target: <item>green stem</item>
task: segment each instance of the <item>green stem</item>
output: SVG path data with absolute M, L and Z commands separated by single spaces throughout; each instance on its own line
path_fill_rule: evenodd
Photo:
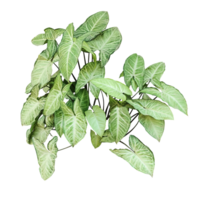
M 54 62 L 53 64 L 59 69 L 59 68 Z
M 128 146 L 128 145 L 121 141 L 119 142 L 123 144 L 133 152 L 135 153 L 133 149 Z
M 128 135 L 130 133 L 135 129 L 139 122 L 139 120 L 134 127 L 127 133 L 124 137 Z
M 103 103 L 103 112 L 104 110 L 104 99 L 103 92 L 101 91 Z
M 86 61 L 85 54 L 83 51 L 83 55 L 85 64 L 86 66 Z
M 59 151 L 64 150 L 68 148 L 72 147 L 71 144 L 70 146 L 57 150 Z

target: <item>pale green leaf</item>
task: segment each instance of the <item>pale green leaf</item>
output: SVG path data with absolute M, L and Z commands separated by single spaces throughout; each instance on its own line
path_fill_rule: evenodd
M 131 80 L 131 85 L 133 90 L 136 91 L 138 87 L 138 86 L 135 80 L 134 79 L 133 77 Z
M 37 46 L 45 44 L 47 41 L 45 34 L 40 34 L 38 35 L 31 40 L 32 44 L 36 45 Z
M 92 39 L 102 31 L 105 29 L 109 21 L 109 17 L 108 12 L 102 11 L 101 11 L 94 14 L 87 18 L 85 22 L 79 27 L 77 29 L 74 33 L 74 37 L 78 37 L 86 33 L 91 32 L 91 34 L 84 40 L 87 41 L 88 41 Z
M 133 109 L 133 108 L 130 104 L 125 101 L 121 102 L 123 101 L 118 101 L 113 98 L 110 96 L 109 95 L 109 99 L 110 111 L 117 106 L 120 107 L 126 107 L 128 109 L 129 108 Z
M 128 131 L 130 126 L 130 123 L 131 119 L 127 108 L 123 107 L 116 107 L 110 112 L 109 125 L 109 129 L 112 135 L 115 140 L 116 143 L 120 141 L 125 135 Z
M 161 62 L 157 63 L 156 63 L 152 65 L 145 69 L 144 79 L 143 84 L 147 83 L 148 81 L 154 79 L 152 78 L 157 78 L 155 79 L 160 80 L 161 77 L 165 70 L 165 63 Z
M 174 120 L 173 115 L 169 107 L 165 104 L 159 101 L 155 100 L 146 100 L 143 99 L 139 100 L 127 100 L 128 103 L 132 105 L 135 109 L 139 111 L 141 114 L 146 115 L 152 116 L 154 118 L 158 120 L 168 120 L 166 119 Z
M 143 90 L 141 92 L 154 95 L 158 97 L 164 101 L 168 103 L 168 105 L 174 108 L 179 110 L 187 115 L 188 113 L 187 109 L 188 111 L 187 103 L 184 97 L 180 92 L 179 90 L 172 86 L 168 85 L 163 82 L 161 82 L 162 89 L 161 87 L 161 92 L 158 90 L 154 88 L 146 88 Z
M 59 61 L 59 56 L 57 51 L 55 54 L 52 62 L 54 63 Z
M 122 71 L 119 77 L 119 78 L 124 77 L 124 71 Z
M 51 115 L 57 110 L 60 108 L 60 102 L 62 98 L 62 91 L 61 93 L 62 85 L 62 81 L 60 76 L 59 74 L 55 80 L 53 87 L 47 97 L 46 104 L 45 102 L 44 112 L 43 112 L 45 116 Z
M 47 86 L 43 87 L 43 90 L 46 94 L 50 89 L 49 85 L 48 84 Z
M 33 138 L 33 143 L 36 151 L 39 167 L 40 165 L 40 169 L 39 169 L 41 176 L 44 180 L 46 180 L 50 177 L 51 177 L 55 170 L 55 160 L 57 156 L 57 153 L 58 149 L 56 145 L 56 143 L 58 139 L 59 138 L 55 137 L 48 143 L 49 151 L 46 149 L 44 145 L 37 140 L 38 139 Z
M 72 72 L 75 67 L 77 63 L 78 58 L 81 51 L 82 43 L 84 39 L 87 35 L 82 35 L 84 36 L 77 38 L 79 39 L 73 39 L 74 28 L 73 24 L 70 24 L 66 29 L 66 30 L 63 34 L 63 36 L 60 44 L 59 45 L 58 51 L 59 59 L 59 67 L 61 71 L 62 74 L 67 81 L 69 81 L 70 75 L 71 77 Z
M 90 110 L 89 110 L 85 112 L 86 118 L 88 122 L 94 131 L 95 131 L 101 138 L 103 134 L 105 129 L 106 123 L 106 117 L 104 112 L 99 106 L 95 105 L 94 107 L 93 105 L 93 111 L 95 112 L 93 112 Z
M 38 100 L 35 98 L 30 97 L 25 103 L 23 106 L 21 113 L 21 122 L 22 126 L 25 125 L 31 125 L 35 120 L 35 119 L 39 114 L 42 109 L 44 109 L 45 101 L 47 99 L 43 98 L 39 100 Z
M 151 100 L 151 99 L 148 95 L 144 93 L 142 99 L 147 100 Z
M 88 44 L 84 41 L 83 40 L 82 46 L 82 50 L 92 54 L 93 59 L 96 65 L 96 55 L 91 49 Z
M 86 133 L 87 123 L 85 117 L 79 104 L 79 102 L 78 98 L 77 98 L 74 103 L 74 112 L 68 107 L 66 106 L 64 102 L 61 102 L 61 108 L 64 114 L 64 127 L 63 131 L 66 138 L 71 145 L 74 146 L 80 141 L 83 139 Z
M 29 97 L 36 98 L 37 98 L 39 94 L 39 84 L 38 84 L 34 86 L 31 91 L 31 96 Z
M 116 142 L 115 138 L 114 137 L 109 130 L 110 129 L 106 129 L 106 130 L 103 135 L 102 140 L 101 138 L 100 142 L 111 144 Z
M 27 94 L 31 92 L 32 88 L 33 88 L 31 83 L 29 83 L 26 88 L 25 94 L 26 93 Z
M 123 93 L 130 95 L 132 95 L 132 93 L 130 89 L 127 86 L 120 82 L 107 78 L 98 78 L 90 81 L 93 84 L 97 87 L 99 88 L 109 95 L 113 96 L 119 99 L 126 100 L 126 96 Z
M 110 28 L 104 31 L 94 39 L 92 41 L 88 42 L 88 44 L 93 51 L 99 50 L 99 57 L 101 61 L 101 66 L 104 67 L 110 58 L 110 57 L 119 47 L 121 43 L 122 39 L 121 33 L 120 32 L 117 27 L 112 27 L 114 28 Z
M 53 127 L 54 125 L 54 115 L 50 115 L 45 117 L 45 122 L 48 127 Z
M 35 64 L 34 68 L 31 75 L 31 82 L 32 86 L 34 86 L 38 84 L 40 84 L 40 87 L 43 87 L 44 86 L 50 81 L 52 72 L 52 62 L 44 60 L 37 60 Z
M 99 78 L 103 78 L 105 75 L 105 68 L 103 67 L 102 69 L 101 64 L 102 63 L 98 62 L 96 63 L 96 67 L 94 62 L 89 62 L 91 63 L 86 64 L 81 70 L 78 77 L 76 87 L 75 92 L 78 93 L 80 89 L 86 85 L 87 83 L 93 79 Z M 92 85 L 92 88 L 97 86 Z M 99 89 L 98 96 L 100 91 Z M 91 89 L 94 90 L 95 92 L 95 89 Z M 97 96 L 96 98 L 98 98 Z
M 54 29 L 52 28 L 47 28 L 44 30 L 45 34 L 47 40 L 55 40 L 56 38 L 56 34 Z
M 131 85 L 131 80 L 134 80 L 132 79 L 134 76 L 135 86 L 134 88 L 133 86 L 134 91 L 136 90 L 135 88 L 137 84 L 141 90 L 142 89 L 143 83 L 144 74 L 145 70 L 144 63 L 144 59 L 140 56 L 136 54 L 133 54 L 127 58 L 124 65 L 123 69 L 124 73 L 124 78 L 125 82 L 128 87 Z
M 48 40 L 47 44 L 48 56 L 49 56 L 48 59 L 54 58 L 53 57 L 57 50 L 57 42 L 54 40 Z
M 127 161 L 132 167 L 139 171 L 149 175 L 153 176 L 153 173 L 155 165 L 155 161 L 154 156 L 151 150 L 146 146 L 137 138 L 134 136 L 132 134 L 129 138 L 129 144 L 133 151 L 131 151 L 127 149 L 115 149 L 110 151 Z
M 165 121 L 163 120 L 157 120 L 150 116 L 139 114 L 139 121 L 148 133 L 153 137 L 159 141 L 160 141 L 161 138 L 163 134 L 165 125 Z
M 54 30 L 55 32 L 55 38 L 59 37 L 60 36 L 64 33 L 65 29 L 59 28 Z

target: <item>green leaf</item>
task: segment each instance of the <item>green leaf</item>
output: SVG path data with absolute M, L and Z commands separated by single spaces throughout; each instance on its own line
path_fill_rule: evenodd
M 84 40 L 87 41 L 88 41 L 92 39 L 102 31 L 106 28 L 109 21 L 109 17 L 108 12 L 102 11 L 94 14 L 87 18 L 85 22 L 80 26 L 78 28 L 74 33 L 74 37 L 79 37 L 84 34 L 90 32 L 92 33 Z
M 142 99 L 147 100 L 151 100 L 151 99 L 148 95 L 144 93 Z
M 44 86 L 50 81 L 52 72 L 52 62 L 45 60 L 37 60 L 35 64 L 34 68 L 31 75 L 31 82 L 32 86 L 34 86 L 38 84 L 40 84 L 40 87 L 43 87 Z
M 127 86 L 130 87 L 131 83 L 132 79 L 133 81 L 133 76 L 134 78 L 135 84 L 133 88 L 134 92 L 136 90 L 135 88 L 137 84 L 141 90 L 142 89 L 143 83 L 144 74 L 145 70 L 144 63 L 144 59 L 140 56 L 136 54 L 133 54 L 127 58 L 124 65 L 123 69 L 124 73 L 124 79 Z
M 27 94 L 31 92 L 32 88 L 33 88 L 31 83 L 29 83 L 26 88 L 25 94 L 26 93 Z
M 49 127 L 53 127 L 54 125 L 54 115 L 48 115 L 50 116 L 46 116 L 45 121 L 46 125 Z
M 158 97 L 164 101 L 168 103 L 168 105 L 174 108 L 179 110 L 187 115 L 188 114 L 188 110 L 187 103 L 184 97 L 180 92 L 179 90 L 172 86 L 168 85 L 163 82 L 161 82 L 161 87 L 162 85 L 161 92 L 158 90 L 154 88 L 146 88 L 140 92 L 154 95 Z
M 45 98 L 41 98 L 40 100 L 35 99 L 37 98 L 30 97 L 25 103 L 23 106 L 21 113 L 21 122 L 22 126 L 25 125 L 31 125 L 35 120 L 35 119 L 39 114 L 42 109 L 44 109 L 45 102 L 46 100 Z
M 60 36 L 64 33 L 65 29 L 59 28 L 54 30 L 55 32 L 55 38 L 59 37 Z
M 59 109 L 60 105 L 60 102 L 62 98 L 62 91 L 61 93 L 62 85 L 62 81 L 60 76 L 59 74 L 55 80 L 53 87 L 47 97 L 47 98 L 44 109 L 44 115 L 49 116 L 47 115 L 52 115 L 55 111 Z
M 116 107 L 110 112 L 109 125 L 109 129 L 112 135 L 115 140 L 116 143 L 120 141 L 125 135 L 128 131 L 130 126 L 130 123 L 131 119 L 127 108 L 123 107 Z
M 124 107 L 133 109 L 133 108 L 130 104 L 125 101 L 121 102 L 123 101 L 118 101 L 113 98 L 110 96 L 109 95 L 109 99 L 110 111 L 113 111 L 111 110 L 117 106 L 118 107 Z
M 104 66 L 102 69 L 101 64 L 101 62 L 97 62 L 95 67 L 95 63 L 93 62 L 89 62 L 91 63 L 86 64 L 81 70 L 78 77 L 76 87 L 75 92 L 78 93 L 80 89 L 86 85 L 87 83 L 93 79 L 99 78 L 103 78 L 105 75 L 105 70 Z M 95 88 L 97 86 L 92 85 L 90 89 L 91 89 L 92 94 L 97 98 L 98 98 L 100 90 L 101 89 Z M 98 90 L 98 92 L 94 92 L 97 90 Z M 98 95 L 95 94 L 97 93 Z
M 86 116 L 86 118 L 88 122 L 94 131 L 95 131 L 101 138 L 103 134 L 105 129 L 106 123 L 106 117 L 104 112 L 99 106 L 95 105 L 94 107 L 93 105 L 93 111 L 95 112 L 93 112 L 90 110 L 89 110 L 85 112 Z
M 64 102 L 61 102 L 61 108 L 64 114 L 64 134 L 69 143 L 73 146 L 74 146 L 80 141 L 83 139 L 86 133 L 87 123 L 81 108 L 79 104 L 79 102 L 78 98 L 77 98 L 74 103 L 74 114 L 73 112 L 70 108 L 66 106 Z
M 158 120 L 168 120 L 166 119 L 174 120 L 173 115 L 169 107 L 165 104 L 159 101 L 155 100 L 146 100 L 143 99 L 139 100 L 127 100 L 128 103 L 132 105 L 135 109 L 139 111 L 141 114 L 146 115 L 152 116 L 154 118 Z
M 119 78 L 124 77 L 124 71 L 122 71 L 119 77 Z
M 55 127 L 56 131 L 60 137 L 61 137 L 63 133 L 64 121 L 64 114 L 61 109 L 60 109 L 56 111 L 54 115 L 54 119 Z
M 133 90 L 136 91 L 138 87 L 137 83 L 135 81 L 133 77 L 131 80 L 131 85 Z
M 39 93 L 39 85 L 40 84 L 36 85 L 32 88 L 31 93 L 31 97 L 36 98 L 38 97 Z
M 57 50 L 57 44 L 56 40 L 48 40 L 47 44 L 47 48 L 49 56 L 48 59 L 54 58 L 53 57 Z
M 122 39 L 121 33 L 120 32 L 117 27 L 112 27 L 114 28 L 110 28 L 104 31 L 93 40 L 89 42 L 88 43 L 88 44 L 93 51 L 100 50 L 99 57 L 101 61 L 101 66 L 104 67 L 110 58 L 110 57 L 119 47 L 121 43 Z
M 52 28 L 47 28 L 43 31 L 45 31 L 45 35 L 48 41 L 49 40 L 55 40 L 56 38 L 56 34 L 54 29 Z
M 127 161 L 132 167 L 139 171 L 149 175 L 153 176 L 153 173 L 155 165 L 155 161 L 154 156 L 151 150 L 146 146 L 137 138 L 134 136 L 132 134 L 129 138 L 129 144 L 133 151 L 131 151 L 127 149 L 115 149 L 110 151 Z
M 106 93 L 119 99 L 126 100 L 126 96 L 123 93 L 130 95 L 132 95 L 132 93 L 130 89 L 126 86 L 120 82 L 107 78 L 99 78 L 89 81 L 97 87 L 101 89 Z
M 92 130 L 89 132 L 88 133 L 90 145 L 92 148 L 93 149 L 100 149 L 98 148 L 102 146 L 102 142 L 100 142 L 101 138 L 101 137 Z
M 111 144 L 116 142 L 115 138 L 114 137 L 109 130 L 110 129 L 106 129 L 106 130 L 103 135 L 102 140 L 101 138 L 100 142 Z
M 52 62 L 54 63 L 59 61 L 59 56 L 57 51 L 55 54 Z
M 155 79 L 160 80 L 161 77 L 165 70 L 165 63 L 161 62 L 154 64 L 145 69 L 144 79 L 143 84 L 147 83 L 148 81 L 154 79 L 152 78 L 157 78 Z
M 96 55 L 91 49 L 88 44 L 84 41 L 83 40 L 82 49 L 82 50 L 92 54 L 93 59 L 96 65 Z
M 161 138 L 163 134 L 165 125 L 165 121 L 163 120 L 157 120 L 150 116 L 146 116 L 141 114 L 139 114 L 139 121 L 145 129 L 151 136 L 159 141 L 160 141 Z
M 43 87 L 43 90 L 46 94 L 50 89 L 49 85 L 48 84 L 47 86 Z
M 67 81 L 69 81 L 70 75 L 71 77 L 72 72 L 75 67 L 77 63 L 78 58 L 81 51 L 82 43 L 85 37 L 87 37 L 87 35 L 82 35 L 84 36 L 77 38 L 79 39 L 73 39 L 74 28 L 73 24 L 70 24 L 66 29 L 66 30 L 63 34 L 63 36 L 58 48 L 59 62 L 59 67 L 61 71 L 62 74 Z
M 83 112 L 84 114 L 86 110 L 87 112 L 90 102 L 89 95 L 87 90 L 85 89 L 81 89 L 76 95 L 79 99 L 80 106 Z
M 55 160 L 57 156 L 57 153 L 58 149 L 56 145 L 56 143 L 58 139 L 57 137 L 54 137 L 49 143 L 48 145 L 49 151 L 46 149 L 44 145 L 37 140 L 38 139 L 33 138 L 33 143 L 36 151 L 39 167 L 40 165 L 40 169 L 39 169 L 41 176 L 44 180 L 46 180 L 50 177 L 51 177 L 55 170 Z
M 37 46 L 45 44 L 47 41 L 45 34 L 40 34 L 38 35 L 31 40 L 32 44 L 36 45 Z

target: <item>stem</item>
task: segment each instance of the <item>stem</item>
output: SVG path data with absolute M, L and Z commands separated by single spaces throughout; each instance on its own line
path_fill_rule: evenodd
M 89 105 L 91 108 L 92 110 L 92 106 L 90 102 L 90 96 L 89 99 Z M 89 84 L 88 86 L 88 97 L 89 95 Z M 87 85 L 86 86 L 87 88 Z
M 90 53 L 88 53 L 88 64 L 90 60 Z
M 152 100 L 156 100 L 158 98 L 156 97 Z
M 95 104 L 97 99 L 95 98 L 93 103 L 93 107 Z
M 133 149 L 128 146 L 128 145 L 121 141 L 119 142 L 123 144 L 133 152 L 135 153 Z
M 71 145 L 67 145 L 66 147 L 63 147 L 58 150 L 59 152 L 64 151 L 71 148 Z
M 139 113 L 137 113 L 133 115 L 132 114 L 131 118 L 137 115 Z
M 109 119 L 110 115 L 108 115 L 106 119 L 106 120 Z
M 124 137 L 126 136 L 135 129 L 139 122 L 139 120 L 134 127 L 127 133 Z
M 81 69 L 81 68 L 79 60 L 78 59 L 78 65 L 80 71 Z
M 132 98 L 133 98 L 140 92 L 138 91 L 139 92 L 135 93 L 136 94 L 131 97 Z
M 54 136 L 50 133 L 49 133 L 52 138 Z
M 101 109 L 101 106 L 99 98 L 98 99 L 99 106 Z
M 109 107 L 109 101 L 108 103 L 105 111 L 105 115 L 106 114 Z
M 104 110 L 104 99 L 103 92 L 101 91 L 103 103 L 103 112 Z
M 75 81 L 77 81 L 73 73 L 72 74 L 72 75 Z
M 131 124 L 139 114 L 138 112 L 135 117 L 131 120 Z
M 107 113 L 107 118 L 109 116 L 110 108 L 109 109 Z
M 66 94 L 69 98 L 72 102 L 73 100 L 70 96 Z
M 132 109 L 129 114 L 131 114 L 132 113 L 134 109 Z
M 83 51 L 84 61 L 86 66 L 86 61 L 85 54 Z
M 53 64 L 59 69 L 59 68 L 54 62 Z

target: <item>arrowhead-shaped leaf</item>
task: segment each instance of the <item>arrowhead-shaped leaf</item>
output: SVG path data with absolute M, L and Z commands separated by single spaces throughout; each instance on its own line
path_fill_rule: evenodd
M 152 82 L 152 79 L 157 78 L 155 79 L 160 80 L 161 77 L 165 70 L 165 63 L 161 62 L 157 63 L 156 63 L 152 65 L 145 69 L 144 79 L 143 84 L 147 83 L 150 79 Z
M 88 41 L 92 39 L 102 31 L 105 29 L 109 21 L 109 17 L 108 12 L 102 11 L 94 14 L 87 18 L 85 22 L 74 32 L 74 37 L 79 37 L 84 34 L 90 32 L 92 33 L 84 40 L 87 41 Z
M 63 133 L 64 123 L 64 114 L 61 109 L 60 109 L 56 111 L 54 115 L 54 119 L 55 127 L 56 131 L 59 135 L 61 137 Z
M 132 95 L 132 93 L 130 89 L 125 85 L 120 82 L 107 78 L 99 78 L 89 81 L 97 87 L 104 91 L 106 93 L 110 95 L 119 99 L 126 100 L 126 96 L 122 93 L 124 93 L 128 95 Z
M 81 69 L 81 70 L 78 77 L 76 87 L 76 93 L 78 93 L 80 89 L 84 86 L 90 81 L 93 79 L 99 78 L 103 78 L 105 75 L 105 70 L 104 66 L 102 69 L 101 64 L 101 62 L 97 62 L 95 67 L 95 62 L 91 62 L 87 64 Z M 89 85 L 93 85 L 90 87 L 92 94 L 96 97 L 94 98 L 98 98 L 100 90 L 100 89 L 95 86 L 96 85 L 91 84 Z M 94 91 L 99 90 L 96 92 Z
M 95 112 L 93 112 L 90 110 L 89 110 L 85 112 L 86 118 L 88 122 L 94 131 L 95 131 L 101 138 L 103 134 L 105 129 L 106 123 L 106 117 L 104 112 L 99 106 L 95 105 L 94 107 L 93 105 L 93 111 Z
M 54 58 L 53 57 L 57 50 L 57 44 L 56 40 L 48 40 L 47 45 L 48 55 L 49 55 L 48 59 Z
M 73 39 L 74 28 L 73 24 L 70 24 L 66 29 L 66 30 L 63 34 L 63 36 L 60 44 L 58 49 L 59 59 L 59 67 L 61 71 L 62 74 L 67 81 L 69 81 L 70 75 L 71 77 L 72 72 L 75 67 L 77 63 L 78 58 L 81 51 L 82 43 L 84 39 L 87 35 L 84 35 L 80 37 L 77 39 Z
M 36 45 L 37 46 L 45 44 L 47 41 L 45 34 L 40 34 L 38 35 L 31 40 L 32 44 Z
M 115 142 L 115 139 L 112 135 L 109 129 L 107 129 L 106 131 L 105 129 L 103 136 L 101 140 L 102 144 L 103 142 L 106 143 L 111 143 Z
M 155 161 L 154 156 L 151 150 L 146 146 L 137 138 L 135 136 L 131 135 L 129 138 L 129 144 L 133 151 L 131 151 L 127 149 L 115 149 L 110 151 L 127 161 L 132 167 L 139 171 L 149 175 L 153 176 L 153 173 L 155 165 Z
M 46 100 L 45 98 L 41 98 L 40 100 L 35 99 L 37 98 L 30 97 L 25 103 L 23 106 L 21 113 L 21 122 L 22 126 L 25 125 L 31 125 L 35 120 L 35 119 L 39 114 L 42 109 L 44 109 L 45 102 Z
M 139 114 L 139 121 L 148 133 L 153 137 L 159 141 L 160 141 L 161 138 L 163 134 L 165 125 L 165 121 L 163 120 L 157 120 L 150 116 Z
M 45 104 L 44 111 L 44 115 L 48 116 L 49 115 L 53 114 L 56 110 L 58 110 L 60 106 L 60 102 L 62 97 L 62 91 L 61 93 L 62 85 L 62 81 L 60 75 L 58 75 L 55 80 L 53 87 L 47 97 L 47 100 Z
M 46 180 L 50 177 L 51 177 L 55 170 L 55 160 L 57 156 L 57 153 L 58 149 L 56 143 L 58 139 L 59 138 L 55 137 L 48 143 L 48 148 L 49 150 L 46 149 L 44 145 L 37 140 L 38 139 L 33 138 L 33 143 L 36 151 L 39 167 L 40 165 L 40 169 L 39 169 L 41 176 L 44 180 Z
M 74 146 L 80 141 L 83 139 L 86 133 L 87 123 L 85 117 L 79 104 L 79 102 L 78 98 L 77 98 L 74 103 L 74 112 L 68 107 L 66 106 L 64 102 L 61 102 L 61 108 L 64 114 L 64 129 L 63 131 L 66 138 L 71 145 Z
M 131 83 L 132 84 L 134 92 L 136 89 L 136 85 L 138 85 L 140 89 L 142 89 L 143 83 L 144 74 L 145 70 L 144 63 L 144 59 L 140 56 L 136 54 L 133 54 L 127 58 L 124 65 L 123 69 L 124 73 L 124 79 L 127 86 L 130 87 Z M 136 82 L 134 84 L 133 80 L 134 81 Z M 134 80 L 133 79 L 134 77 Z
M 44 86 L 50 81 L 52 72 L 52 63 L 51 61 L 43 60 L 37 60 L 35 64 L 34 68 L 31 75 L 31 82 L 32 86 L 34 86 L 38 84 L 40 84 L 40 87 L 43 87 Z
M 141 91 L 143 93 L 145 93 L 157 96 L 158 97 L 164 101 L 168 103 L 168 105 L 174 108 L 179 110 L 187 115 L 188 113 L 187 109 L 188 111 L 187 103 L 184 97 L 180 92 L 179 90 L 172 86 L 165 84 L 167 83 L 161 82 L 161 84 L 162 88 L 160 88 L 161 92 L 158 90 L 154 88 L 146 88 Z
M 131 119 L 127 108 L 123 107 L 116 107 L 110 112 L 109 125 L 109 129 L 112 135 L 115 140 L 116 143 L 120 141 L 125 135 L 128 131 L 130 126 L 130 123 Z
M 121 43 L 122 39 L 121 33 L 120 32 L 117 27 L 112 27 L 114 28 L 110 28 L 104 31 L 94 39 L 92 41 L 88 42 L 88 44 L 93 51 L 99 50 L 100 51 L 99 55 L 101 62 L 101 66 L 104 67 L 110 58 L 110 57 L 119 47 Z
M 87 90 L 85 89 L 81 89 L 76 95 L 79 99 L 80 106 L 83 112 L 84 114 L 86 110 L 87 112 L 90 102 L 89 95 Z
M 101 144 L 101 137 L 100 136 L 95 134 L 95 132 L 91 130 L 90 132 L 91 140 L 92 144 L 95 149 L 99 147 Z
M 154 118 L 158 120 L 164 120 L 168 119 L 173 120 L 173 115 L 169 107 L 165 104 L 159 101 L 155 100 L 146 100 L 142 99 L 140 100 L 128 100 L 126 101 L 130 104 L 142 114 L 144 115 L 148 115 L 153 117 Z

